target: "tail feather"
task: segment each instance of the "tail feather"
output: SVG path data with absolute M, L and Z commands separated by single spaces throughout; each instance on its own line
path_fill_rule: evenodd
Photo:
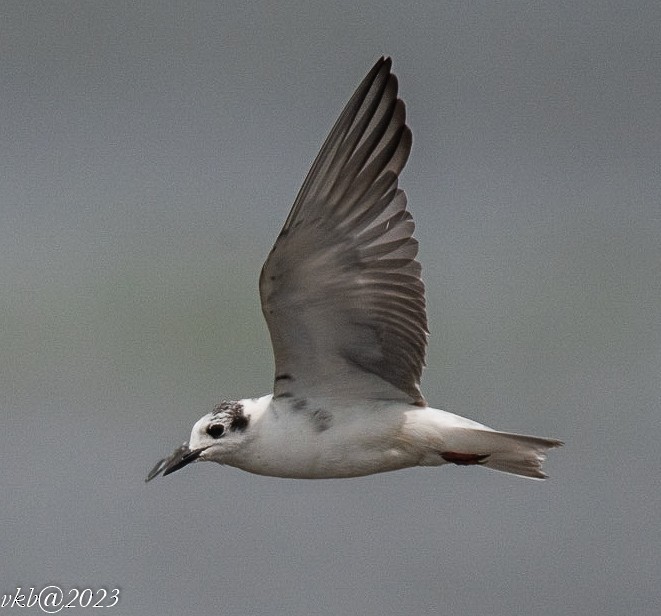
M 543 479 L 547 477 L 541 468 L 546 457 L 547 450 L 564 445 L 559 440 L 495 431 L 487 429 L 462 428 L 457 430 L 455 434 L 457 446 L 463 451 L 486 457 L 479 462 L 482 466 L 496 470 L 516 475 L 538 479 Z

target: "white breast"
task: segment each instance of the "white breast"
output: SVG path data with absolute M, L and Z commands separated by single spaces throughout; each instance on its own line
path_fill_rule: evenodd
M 400 438 L 408 405 L 380 403 L 353 408 L 349 406 L 334 407 L 327 401 L 306 401 L 305 408 L 300 401 L 295 409 L 296 400 L 276 401 L 265 395 L 252 407 L 244 401 L 246 414 L 252 414 L 249 428 L 251 434 L 244 447 L 225 463 L 257 474 L 297 478 L 333 478 L 359 476 L 403 468 L 417 464 L 418 457 L 407 443 Z

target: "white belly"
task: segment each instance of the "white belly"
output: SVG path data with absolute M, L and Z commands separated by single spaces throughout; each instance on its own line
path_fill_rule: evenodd
M 355 408 L 348 406 L 338 408 L 328 401 L 306 401 L 306 407 L 294 408 L 294 401 L 272 401 L 270 395 L 251 402 L 245 400 L 246 413 L 251 415 L 248 439 L 240 448 L 216 461 L 256 474 L 281 477 L 317 479 L 354 477 L 396 470 L 413 466 L 436 466 L 448 463 L 441 455 L 446 450 L 470 453 L 471 442 L 466 442 L 466 436 L 476 429 L 483 433 L 492 429 L 471 420 L 430 407 L 422 408 L 396 402 L 366 402 Z
M 405 418 L 404 410 L 399 404 L 397 408 L 358 410 L 343 409 L 330 412 L 329 425 L 322 429 L 311 420 L 309 412 L 296 412 L 288 409 L 273 413 L 267 412 L 259 419 L 258 432 L 245 449 L 225 461 L 225 463 L 256 474 L 284 477 L 313 479 L 354 477 L 395 470 L 417 465 L 420 457 L 401 437 Z

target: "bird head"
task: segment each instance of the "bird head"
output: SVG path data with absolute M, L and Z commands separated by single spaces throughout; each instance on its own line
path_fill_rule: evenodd
M 222 464 L 226 458 L 239 448 L 246 439 L 245 431 L 249 424 L 249 418 L 244 414 L 242 402 L 223 402 L 215 408 L 212 412 L 205 415 L 194 424 L 189 441 L 181 445 L 169 456 L 159 461 L 150 472 L 147 477 L 146 481 L 150 481 L 160 475 L 165 476 L 194 462 L 203 461 L 214 461 Z

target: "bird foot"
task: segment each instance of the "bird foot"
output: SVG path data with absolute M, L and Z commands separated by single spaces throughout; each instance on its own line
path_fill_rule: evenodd
M 490 454 L 482 454 L 466 453 L 447 451 L 449 452 L 439 452 L 442 458 L 448 462 L 464 466 L 481 464 L 485 463 Z

